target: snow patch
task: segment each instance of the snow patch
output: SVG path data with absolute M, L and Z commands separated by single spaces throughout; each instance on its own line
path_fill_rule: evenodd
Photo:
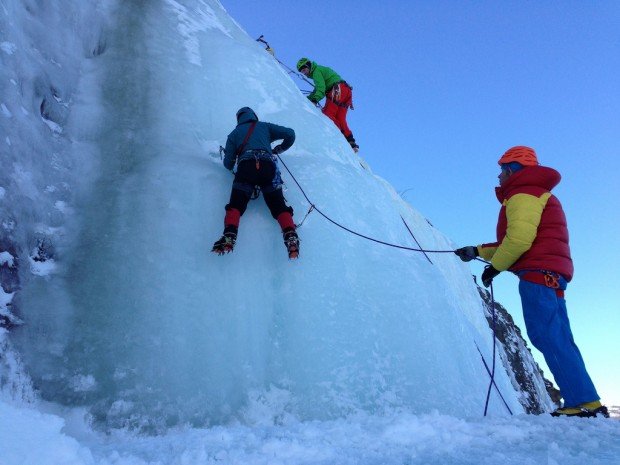
M 213 10 L 207 5 L 203 3 L 200 7 L 193 11 L 189 12 L 187 8 L 175 0 L 166 0 L 166 3 L 175 11 L 179 22 L 178 29 L 181 35 L 184 39 L 184 44 L 188 61 L 197 66 L 202 66 L 202 63 L 198 33 L 213 28 L 219 30 L 229 37 L 231 37 L 230 32 L 221 24 Z
M 8 309 L 8 306 L 12 301 L 14 293 L 6 293 L 0 285 L 0 316 L 10 317 L 11 315 Z
M 54 205 L 54 209 L 55 208 L 59 211 L 64 214 L 71 214 L 73 211 L 71 207 L 64 201 L 56 201 Z
M 36 261 L 31 258 L 29 259 L 30 265 L 30 269 L 31 273 L 37 276 L 44 277 L 52 275 L 56 271 L 57 267 L 56 263 L 53 259 L 49 259 L 44 261 Z
M 388 417 L 359 415 L 355 417 L 330 421 L 292 422 L 285 425 L 261 424 L 246 426 L 238 424 L 202 429 L 181 428 L 157 437 L 136 437 L 124 432 L 115 432 L 108 436 L 95 434 L 89 431 L 81 409 L 66 413 L 66 417 L 25 408 L 19 409 L 6 403 L 0 403 L 0 434 L 0 455 L 6 465 L 28 464 L 47 465 L 62 463 L 77 465 L 206 465 L 219 463 L 253 465 L 273 464 L 356 465 L 449 464 L 512 465 L 545 463 L 569 465 L 615 465 L 620 452 L 620 422 L 600 419 L 554 419 L 548 416 L 520 416 L 508 418 L 481 418 L 461 419 L 435 413 L 423 415 L 399 414 Z M 115 404 L 114 409 L 123 410 L 127 406 Z
M 58 124 L 48 119 L 42 117 L 43 122 L 47 125 L 52 132 L 56 134 L 61 134 L 63 131 L 63 127 Z
M 62 430 L 65 424 L 63 419 L 57 416 L 42 413 L 30 408 L 23 408 L 19 409 L 4 402 L 0 402 L 0 431 L 0 435 L 3 439 L 0 445 L 0 455 L 3 464 L 11 465 L 16 464 L 35 464 L 39 465 L 68 464 L 78 465 L 95 463 L 89 450 L 81 445 L 74 439 L 63 434 Z
M 0 252 L 0 266 L 7 264 L 8 264 L 9 268 L 14 266 L 14 259 L 13 255 L 6 251 L 2 251 L 4 252 Z M 0 198 L 2 198 L 4 194 L 4 189 L 0 188 Z
M 16 225 L 15 221 L 13 220 L 8 219 L 2 221 L 2 229 L 3 229 L 8 232 L 12 232 L 15 229 Z
M 77 375 L 72 378 L 70 383 L 72 389 L 77 392 L 86 392 L 91 391 L 95 389 L 97 385 L 96 381 L 93 375 Z
M 290 404 L 294 401 L 289 390 L 278 388 L 272 385 L 267 391 L 252 390 L 248 395 L 249 400 L 247 409 L 243 412 L 243 416 L 247 423 L 251 425 L 270 425 L 275 424 L 280 425 L 289 424 L 295 421 L 295 417 L 290 414 Z
M 205 140 L 198 136 L 198 141 L 201 147 L 202 151 L 202 156 L 208 160 L 220 165 L 222 164 L 224 154 L 220 152 L 221 142 L 217 140 Z
M 4 103 L 3 103 L 1 104 L 0 105 L 0 110 L 5 117 L 10 118 L 13 116 L 9 109 L 8 109 Z
M 0 49 L 4 52 L 9 55 L 13 55 L 17 48 L 15 44 L 11 42 L 5 41 L 0 43 Z

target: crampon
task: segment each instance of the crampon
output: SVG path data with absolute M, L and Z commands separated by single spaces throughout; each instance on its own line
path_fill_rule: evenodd
M 212 252 L 221 255 L 232 252 L 236 241 L 236 233 L 232 232 L 227 232 L 222 235 L 222 237 L 213 244 Z
M 550 414 L 555 417 L 574 417 L 589 418 L 600 417 L 609 418 L 610 416 L 607 407 L 599 403 L 601 402 L 597 402 L 593 403 L 587 403 L 576 407 L 560 408 Z M 597 404 L 594 406 L 590 407 L 590 404 Z
M 284 241 L 288 253 L 289 259 L 297 259 L 299 255 L 299 247 L 300 243 L 299 238 L 295 230 L 291 230 L 293 231 L 288 231 L 283 233 Z

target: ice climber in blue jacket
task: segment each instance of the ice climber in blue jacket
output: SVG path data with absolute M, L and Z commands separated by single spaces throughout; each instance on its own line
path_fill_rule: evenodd
M 237 126 L 228 136 L 224 153 L 224 166 L 231 171 L 237 165 L 229 202 L 225 208 L 224 231 L 222 237 L 214 243 L 212 252 L 222 255 L 233 251 L 236 241 L 240 219 L 247 206 L 257 185 L 261 191 L 273 218 L 277 220 L 282 230 L 285 245 L 291 260 L 299 256 L 299 240 L 293 218 L 293 208 L 287 205 L 282 190 L 283 183 L 277 164 L 277 155 L 291 147 L 295 139 L 295 133 L 293 129 L 266 122 L 261 122 L 251 108 L 243 107 L 237 113 Z M 272 149 L 271 143 L 282 139 L 282 143 Z

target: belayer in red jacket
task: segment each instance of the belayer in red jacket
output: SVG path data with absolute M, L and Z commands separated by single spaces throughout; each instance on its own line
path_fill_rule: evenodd
M 482 273 L 482 283 L 486 288 L 500 272 L 507 270 L 516 274 L 520 279 L 519 286 L 525 324 L 530 341 L 543 355 L 560 389 L 565 405 L 553 412 L 553 416 L 608 416 L 607 408 L 601 404 L 599 396 L 586 369 L 584 361 L 572 335 L 564 295 L 567 285 L 573 277 L 573 263 L 571 258 L 566 218 L 560 202 L 551 191 L 560 182 L 561 176 L 556 170 L 539 165 L 535 150 L 524 146 L 516 146 L 505 152 L 498 162 L 501 168 L 496 195 L 502 206 L 499 214 L 496 242 L 460 248 L 454 252 L 464 261 L 470 261 L 479 256 L 491 262 Z

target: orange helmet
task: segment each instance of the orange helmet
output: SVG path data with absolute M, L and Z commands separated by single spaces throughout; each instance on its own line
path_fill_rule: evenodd
M 508 163 L 515 162 L 519 163 L 524 166 L 535 166 L 539 164 L 537 158 L 535 151 L 531 148 L 526 146 L 516 146 L 507 150 L 498 161 L 500 165 Z

